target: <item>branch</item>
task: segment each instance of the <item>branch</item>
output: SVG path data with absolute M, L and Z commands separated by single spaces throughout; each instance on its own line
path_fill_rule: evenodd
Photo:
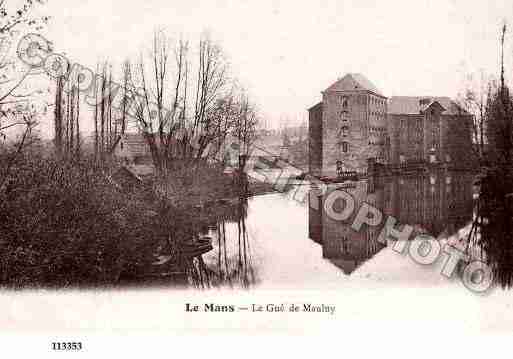
M 11 94 L 26 78 L 30 72 L 31 71 L 27 71 L 21 79 L 16 84 L 12 89 L 7 92 L 4 96 L 0 97 L 0 102 L 4 100 L 6 98 L 11 95 Z
M 22 125 L 26 125 L 26 123 L 22 122 L 15 122 L 17 123 L 13 123 L 9 125 L 3 126 L 5 127 L 0 127 L 0 132 L 4 130 L 15 126 Z
M 31 127 L 30 122 L 27 121 L 26 126 L 27 126 L 21 140 L 18 145 L 15 152 L 11 158 L 9 160 L 7 167 L 3 176 L 0 180 L 0 190 L 2 190 L 11 170 L 17 157 L 21 152 L 27 138 L 27 137 L 31 130 Z

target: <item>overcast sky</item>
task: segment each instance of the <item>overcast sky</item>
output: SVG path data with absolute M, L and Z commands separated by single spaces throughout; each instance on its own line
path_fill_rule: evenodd
M 306 118 L 306 109 L 320 100 L 320 92 L 347 72 L 360 72 L 369 78 L 386 95 L 442 95 L 454 97 L 462 90 L 464 74 L 481 69 L 497 74 L 499 61 L 499 29 L 504 20 L 509 20 L 513 31 L 513 5 L 510 0 L 490 1 L 439 1 L 417 0 L 404 1 L 346 0 L 311 2 L 292 0 L 273 1 L 259 0 L 248 1 L 152 0 L 138 1 L 116 0 L 49 0 L 48 10 L 53 16 L 48 34 L 58 52 L 64 52 L 74 60 L 90 66 L 102 57 L 118 61 L 128 56 L 133 56 L 150 40 L 154 29 L 163 26 L 169 35 L 178 37 L 181 33 L 194 39 L 204 30 L 209 30 L 228 55 L 234 71 L 248 89 L 267 118 L 274 123 L 287 118 L 291 123 Z M 507 44 L 508 60 L 512 65 L 513 34 L 511 30 Z

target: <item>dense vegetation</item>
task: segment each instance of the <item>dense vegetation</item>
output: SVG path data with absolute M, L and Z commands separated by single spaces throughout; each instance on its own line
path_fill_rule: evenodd
M 156 31 L 150 51 L 143 50 L 135 62 L 127 59 L 122 66 L 118 98 L 110 89 L 116 85 L 115 73 L 108 61 L 99 65 L 89 94 L 79 92 L 79 75 L 73 74 L 70 66 L 60 68 L 61 74 L 47 79 L 40 89 L 26 88 L 24 80 L 32 69 L 17 58 L 16 43 L 23 34 L 40 32 L 50 17 L 34 17 L 32 8 L 44 5 L 44 0 L 20 0 L 19 8 L 10 3 L 0 2 L 0 32 L 3 36 L 0 60 L 0 214 L 0 284 L 11 287 L 104 285 L 117 283 L 125 276 L 135 276 L 149 266 L 159 254 L 175 255 L 164 270 L 180 271 L 187 267 L 180 258 L 180 244 L 196 237 L 198 222 L 191 218 L 197 207 L 211 206 L 228 197 L 236 198 L 247 193 L 247 182 L 243 176 L 232 178 L 224 173 L 223 163 L 215 160 L 229 137 L 239 145 L 239 158 L 248 153 L 255 137 L 258 120 L 256 108 L 230 71 L 229 64 L 218 45 L 203 33 L 196 47 L 183 39 L 173 43 L 162 31 Z M 136 128 L 148 147 L 154 172 L 150 179 L 138 180 L 127 186 L 119 176 L 122 161 L 115 156 L 115 149 L 129 127 Z M 41 120 L 54 122 L 51 146 L 36 147 L 42 136 L 36 131 Z M 84 127 L 94 128 L 92 133 L 83 132 Z M 94 99 L 93 103 L 84 100 L 88 96 Z M 135 181 L 128 174 L 127 182 Z
M 0 195 L 1 271 L 1 283 L 10 286 L 41 285 L 53 285 L 57 286 L 91 284 L 95 285 L 115 282 L 127 263 L 137 262 L 150 251 L 158 238 L 159 226 L 148 205 L 138 193 L 129 193 L 117 190 L 106 174 L 105 169 L 90 160 L 66 162 L 31 155 L 19 158 L 15 166 L 16 176 L 11 176 Z
M 492 269 L 496 282 L 505 287 L 511 287 L 513 283 L 513 98 L 505 80 L 505 65 L 502 59 L 499 84 L 492 80 L 485 86 L 486 92 L 480 96 L 470 95 L 471 99 L 481 98 L 481 102 L 477 101 L 479 110 L 476 117 L 475 134 L 474 138 L 481 164 L 481 172 L 479 181 L 480 187 L 479 199 L 477 205 L 477 214 L 469 244 L 474 244 L 480 249 L 480 253 L 483 258 Z M 507 26 L 503 26 L 501 36 L 502 52 L 504 57 L 504 43 Z

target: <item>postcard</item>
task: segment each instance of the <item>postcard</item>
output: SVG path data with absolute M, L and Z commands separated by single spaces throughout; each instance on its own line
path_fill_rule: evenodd
M 468 342 L 484 345 L 483 335 L 508 334 L 513 328 L 513 311 L 509 297 L 513 279 L 513 34 L 513 9 L 509 2 L 330 0 L 320 2 L 276 1 L 102 1 L 0 0 L 0 294 L 2 337 L 13 354 L 31 349 L 35 355 L 76 354 L 178 355 L 177 345 L 197 356 L 223 350 L 226 338 L 263 336 L 276 343 L 282 334 L 306 345 L 315 336 L 315 347 L 350 353 L 349 345 L 377 350 L 373 357 L 403 336 L 432 341 L 470 335 Z M 234 355 L 272 347 L 252 344 L 233 339 Z M 321 354 L 291 343 L 281 356 Z M 417 346 L 401 354 L 426 353 Z

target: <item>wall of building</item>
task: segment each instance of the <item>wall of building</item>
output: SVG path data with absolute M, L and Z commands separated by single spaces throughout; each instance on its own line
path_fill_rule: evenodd
M 323 120 L 322 137 L 323 141 L 322 156 L 322 174 L 326 176 L 336 176 L 337 161 L 341 161 L 345 170 L 356 171 L 362 173 L 366 171 L 368 158 L 379 158 L 380 163 L 385 161 L 386 123 L 386 99 L 366 91 L 325 91 L 323 95 Z
M 322 135 L 322 118 L 323 108 L 322 104 L 319 104 L 309 109 L 308 143 L 309 169 L 309 174 L 316 176 L 321 176 L 322 160 L 322 150 L 323 146 Z
M 371 94 L 368 94 L 369 108 L 368 106 L 369 125 L 368 138 L 370 149 L 369 157 L 375 158 L 377 163 L 385 163 L 387 155 L 386 152 L 387 124 L 387 100 L 385 98 Z
M 456 167 L 467 167 L 471 161 L 471 130 L 469 126 L 472 118 L 470 116 L 464 117 L 460 116 L 428 113 L 429 114 L 410 115 L 388 114 L 388 134 L 390 143 L 389 164 L 397 164 L 404 162 L 431 162 L 431 154 L 438 163 L 446 163 Z
M 424 159 L 424 119 L 423 115 L 403 115 L 389 114 L 387 122 L 387 134 L 389 137 L 390 145 L 389 152 L 389 163 L 396 164 L 401 163 L 401 161 L 408 162 L 413 161 L 420 161 Z

